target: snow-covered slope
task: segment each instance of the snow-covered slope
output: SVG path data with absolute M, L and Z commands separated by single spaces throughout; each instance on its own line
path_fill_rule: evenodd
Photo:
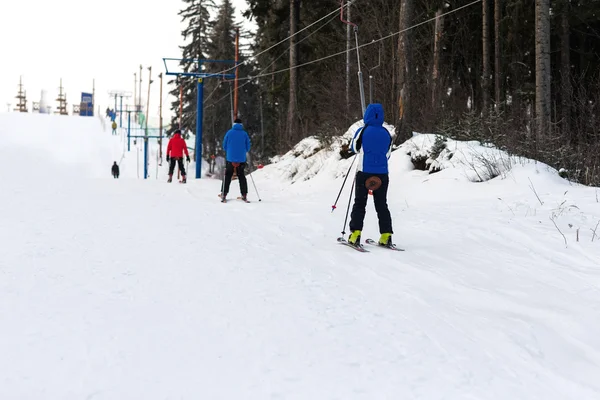
M 375 248 L 366 255 L 334 243 L 343 225 L 349 182 L 334 213 L 330 209 L 351 160 L 335 162 L 331 153 L 309 179 L 290 184 L 283 161 L 252 174 L 263 201 L 218 203 L 219 180 L 202 179 L 185 185 L 165 183 L 163 166 L 158 180 L 111 179 L 109 171 L 113 158 L 123 154 L 123 139 L 102 131 L 93 120 L 49 116 L 41 125 L 37 116 L 20 116 L 0 114 L 0 399 L 200 399 L 596 399 L 600 397 L 600 239 L 591 232 L 600 219 L 600 206 L 594 189 L 569 184 L 544 165 L 528 162 L 517 163 L 496 179 L 474 184 L 467 168 L 457 164 L 434 174 L 414 169 L 404 146 L 392 153 L 389 201 L 395 228 L 395 241 L 408 250 L 402 254 Z M 376 217 L 369 204 L 364 236 L 377 237 Z M 129 153 L 121 165 L 136 161 Z M 298 170 L 313 168 L 297 162 Z M 251 200 L 257 198 L 250 180 Z M 235 180 L 230 194 L 238 192 Z

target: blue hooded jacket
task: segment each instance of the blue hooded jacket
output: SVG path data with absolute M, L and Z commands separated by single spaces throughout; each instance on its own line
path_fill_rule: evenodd
M 351 148 L 353 152 L 358 153 L 359 161 L 359 171 L 376 174 L 388 174 L 388 161 L 391 155 L 392 139 L 391 135 L 387 129 L 383 127 L 384 117 L 384 112 L 381 104 L 376 103 L 374 104 L 369 104 L 365 112 L 363 120 L 365 125 L 356 131 L 351 144 Z
M 226 134 L 223 141 L 223 148 L 226 153 L 226 160 L 230 162 L 246 162 L 246 153 L 250 150 L 251 146 L 249 136 L 240 123 L 235 123 L 231 129 Z

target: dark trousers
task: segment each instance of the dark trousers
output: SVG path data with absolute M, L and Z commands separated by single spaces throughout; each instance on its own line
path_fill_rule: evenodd
M 372 176 L 376 176 L 380 178 L 382 183 L 378 189 L 373 191 L 373 197 L 376 211 L 378 216 L 380 233 L 393 233 L 392 228 L 392 224 L 390 212 L 387 203 L 387 193 L 389 182 L 389 178 L 387 174 L 374 174 L 358 172 L 356 176 L 355 187 L 355 199 L 351 214 L 350 231 L 358 230 L 362 231 L 369 191 L 366 185 L 366 180 Z
M 187 176 L 186 175 L 183 159 L 182 157 L 178 158 L 170 158 L 169 172 L 169 176 L 172 176 L 173 174 L 176 163 L 178 163 L 179 170 L 180 170 L 183 177 Z
M 240 163 L 236 168 L 232 162 L 227 161 L 225 171 L 224 191 L 223 192 L 226 196 L 229 192 L 231 182 L 235 168 L 238 179 L 240 187 L 240 191 L 242 196 L 246 196 L 248 191 L 247 182 L 245 175 L 245 171 L 246 163 Z

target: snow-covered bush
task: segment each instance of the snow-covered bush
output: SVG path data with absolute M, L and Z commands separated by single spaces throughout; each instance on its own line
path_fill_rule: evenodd
M 451 169 L 473 182 L 484 182 L 499 177 L 505 177 L 515 164 L 535 161 L 513 156 L 489 143 L 481 143 L 477 141 L 457 141 L 442 135 L 414 133 L 412 138 L 393 149 L 390 172 L 411 171 L 411 164 L 416 169 L 433 173 Z M 348 146 L 354 134 L 363 124 L 359 121 L 352 125 L 344 135 L 327 137 L 313 136 L 300 141 L 294 148 L 284 155 L 272 158 L 271 163 L 263 172 L 270 177 L 293 183 L 305 181 L 317 178 L 325 180 L 334 179 L 345 176 L 354 160 L 353 153 L 348 152 Z M 393 135 L 393 126 L 386 126 Z
M 409 155 L 415 169 L 426 171 L 433 173 L 450 168 L 463 168 L 469 180 L 476 182 L 484 182 L 499 176 L 503 176 L 512 168 L 513 158 L 507 153 L 489 144 L 483 145 L 477 141 L 456 141 L 440 135 L 426 134 L 415 134 L 413 137 L 399 147 L 405 154 Z

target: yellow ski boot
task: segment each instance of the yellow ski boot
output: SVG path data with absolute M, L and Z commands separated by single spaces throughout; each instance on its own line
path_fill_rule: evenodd
M 391 239 L 392 234 L 390 233 L 382 233 L 378 243 L 381 246 L 389 247 L 392 246 L 392 237 Z
M 348 241 L 351 245 L 356 246 L 360 245 L 361 230 L 356 230 L 352 232 L 348 240 Z

